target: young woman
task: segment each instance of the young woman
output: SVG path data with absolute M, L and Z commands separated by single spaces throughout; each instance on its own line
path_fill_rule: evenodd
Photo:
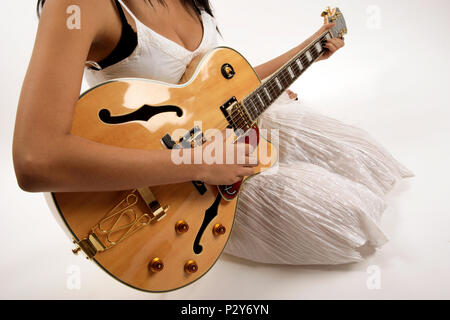
M 76 0 L 39 0 L 41 15 L 34 50 L 24 82 L 18 108 L 13 149 L 14 163 L 18 182 L 22 189 L 32 192 L 97 191 L 116 190 L 197 180 L 216 185 L 232 183 L 254 171 L 246 153 L 246 164 L 200 165 L 176 165 L 170 161 L 170 151 L 129 150 L 96 143 L 70 134 L 74 106 L 79 96 L 83 75 L 91 86 L 113 78 L 130 77 L 147 78 L 173 83 L 179 81 L 192 59 L 218 45 L 221 38 L 208 0 Z M 277 172 L 267 171 L 249 180 L 246 184 L 239 203 L 236 221 L 226 252 L 247 259 L 269 263 L 302 264 L 336 264 L 361 260 L 358 249 L 365 244 L 380 246 L 387 240 L 378 225 L 385 206 L 383 198 L 397 180 L 412 175 L 361 130 L 305 110 L 293 99 L 297 96 L 291 92 L 278 100 L 262 118 L 262 127 L 280 129 L 280 164 Z M 316 36 L 333 26 L 325 25 L 308 39 L 283 55 L 254 68 L 261 79 L 266 78 L 307 45 Z M 81 29 L 66 28 L 67 8 L 75 3 L 81 8 Z M 345 44 L 341 39 L 332 39 L 326 44 L 327 52 L 320 59 L 327 59 Z

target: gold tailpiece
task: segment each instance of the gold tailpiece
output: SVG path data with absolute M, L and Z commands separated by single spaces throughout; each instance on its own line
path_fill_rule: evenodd
M 97 253 L 110 249 L 131 236 L 144 227 L 161 220 L 166 214 L 169 208 L 168 206 L 163 208 L 149 188 L 143 188 L 134 190 L 130 193 L 101 219 L 91 230 L 87 238 L 78 241 L 74 240 L 74 242 L 78 247 L 72 250 L 75 255 L 81 250 L 85 253 L 88 259 L 92 259 Z M 135 207 L 140 200 L 145 202 L 148 211 L 139 215 Z

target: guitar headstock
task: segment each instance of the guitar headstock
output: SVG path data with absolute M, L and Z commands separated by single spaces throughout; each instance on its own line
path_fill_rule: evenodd
M 347 28 L 345 20 L 339 8 L 330 9 L 330 7 L 327 7 L 322 13 L 322 17 L 324 17 L 324 23 L 326 24 L 331 23 L 335 23 L 335 25 L 330 31 L 334 39 L 335 38 L 339 38 L 343 39 L 343 35 L 347 34 Z

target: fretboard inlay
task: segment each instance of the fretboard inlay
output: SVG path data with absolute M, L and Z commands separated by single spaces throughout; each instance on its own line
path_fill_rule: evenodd
M 316 51 L 320 53 L 321 51 L 322 53 L 322 47 L 320 43 L 321 42 L 317 42 L 315 45 L 315 47 Z

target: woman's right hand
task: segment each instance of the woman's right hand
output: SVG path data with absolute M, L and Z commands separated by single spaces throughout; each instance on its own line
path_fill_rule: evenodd
M 198 180 L 213 185 L 231 185 L 239 181 L 244 177 L 253 175 L 255 172 L 254 168 L 258 165 L 258 159 L 252 155 L 254 148 L 249 144 L 242 142 L 231 143 L 224 134 L 224 139 L 219 139 L 205 143 L 202 147 L 202 163 L 197 167 L 198 173 L 197 171 Z M 223 149 L 223 153 L 219 151 Z

